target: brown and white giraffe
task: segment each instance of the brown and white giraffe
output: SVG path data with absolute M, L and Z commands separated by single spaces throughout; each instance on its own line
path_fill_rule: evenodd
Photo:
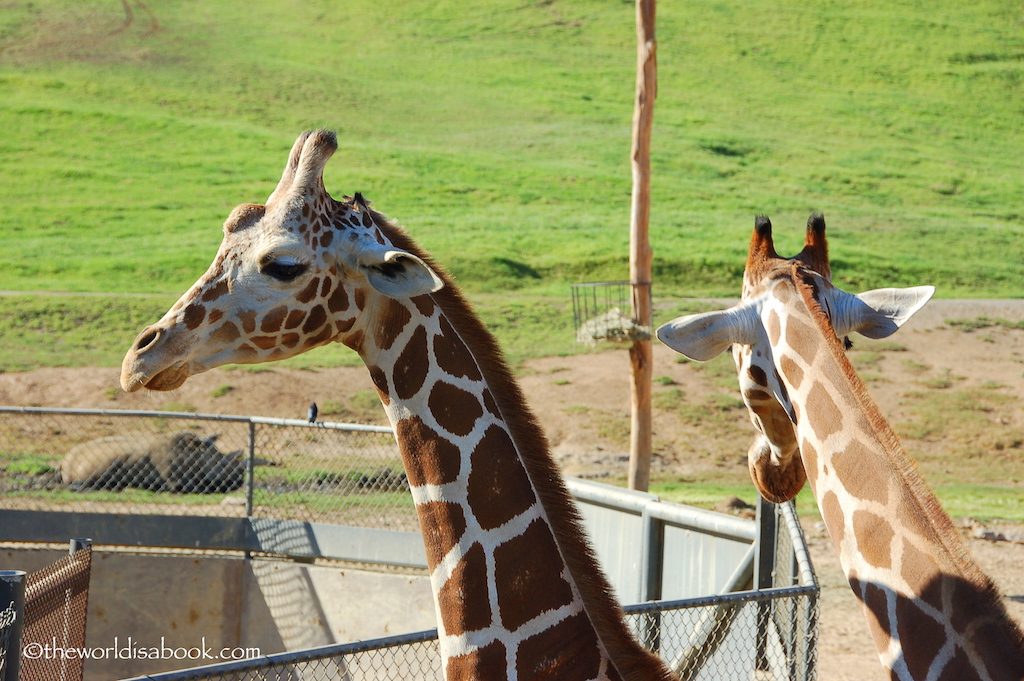
M 862 604 L 881 662 L 894 680 L 1024 680 L 1024 637 L 1007 612 L 993 584 L 970 557 L 962 541 L 846 357 L 842 338 L 853 330 L 878 338 L 893 330 L 931 295 L 931 290 L 890 290 L 854 297 L 835 289 L 829 281 L 823 219 L 812 215 L 805 253 L 790 260 L 776 256 L 768 220 L 757 221 L 744 276 L 744 301 L 730 310 L 679 319 L 658 330 L 665 343 L 696 359 L 708 359 L 735 342 L 740 358 L 752 357 L 747 368 L 751 382 L 768 373 L 773 383 L 761 382 L 763 392 L 753 404 L 762 410 L 772 398 L 780 404 L 771 408 L 792 415 L 791 430 L 763 428 L 763 436 L 769 440 L 782 432 L 783 447 L 795 445 L 849 582 Z
M 225 221 L 223 242 L 211 267 L 159 322 L 143 330 L 122 362 L 122 388 L 172 390 L 192 375 L 226 363 L 254 363 L 289 357 L 324 343 L 341 342 L 357 351 L 365 363 L 395 430 L 423 532 L 437 612 L 441 654 L 447 679 L 503 680 L 556 679 L 568 681 L 672 678 L 659 659 L 634 642 L 600 570 L 540 431 L 494 342 L 449 279 L 396 225 L 370 208 L 360 195 L 337 202 L 325 191 L 321 172 L 338 145 L 334 134 L 323 130 L 303 134 L 295 143 L 282 178 L 265 205 L 243 204 Z

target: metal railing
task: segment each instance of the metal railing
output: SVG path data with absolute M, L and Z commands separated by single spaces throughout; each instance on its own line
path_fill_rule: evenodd
M 628 625 L 643 645 L 660 656 L 681 680 L 694 681 L 747 678 L 763 681 L 811 681 L 816 678 L 818 587 L 808 560 L 799 524 L 791 504 L 771 508 L 772 515 L 778 514 L 776 552 L 788 556 L 772 573 L 772 584 L 767 588 L 695 598 L 643 603 L 624 607 Z M 328 646 L 139 677 L 129 681 L 234 681 L 276 679 L 319 681 L 342 679 L 349 681 L 392 681 L 400 679 L 442 679 L 436 629 L 397 636 Z

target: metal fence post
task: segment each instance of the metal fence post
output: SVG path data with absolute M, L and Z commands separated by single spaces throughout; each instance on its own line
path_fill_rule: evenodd
M 778 528 L 776 506 L 759 495 L 757 510 L 758 535 L 757 540 L 757 554 L 755 563 L 754 586 L 756 590 L 773 589 L 778 539 Z M 772 606 L 770 601 L 758 602 L 756 652 L 756 668 L 760 670 L 768 669 L 765 652 Z
M 0 622 L 0 681 L 18 681 L 20 673 L 21 644 L 24 621 L 26 572 L 18 570 L 0 570 Z
M 254 484 L 255 434 L 256 425 L 254 421 L 249 421 L 247 466 L 246 483 L 246 517 L 252 517 L 253 513 Z
M 90 538 L 74 538 L 70 540 L 69 547 L 69 555 L 73 555 L 79 551 L 84 550 L 91 547 L 93 540 Z

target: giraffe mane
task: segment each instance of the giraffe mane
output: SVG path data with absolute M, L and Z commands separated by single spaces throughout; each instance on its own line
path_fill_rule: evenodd
M 999 624 L 1018 649 L 1024 649 L 1024 632 L 1010 616 L 993 581 L 974 561 L 948 515 L 944 510 L 918 469 L 916 462 L 907 454 L 895 432 L 860 378 L 843 350 L 843 344 L 835 335 L 828 317 L 817 301 L 815 293 L 816 283 L 805 269 L 794 263 L 791 269 L 792 280 L 820 333 L 828 350 L 840 367 L 845 381 L 861 412 L 865 414 L 872 430 L 899 474 L 906 482 L 911 495 L 921 508 L 938 543 L 946 552 L 948 557 L 963 579 L 968 582 L 985 597 Z
M 582 519 L 570 496 L 559 471 L 550 454 L 548 441 L 505 361 L 499 346 L 477 317 L 447 271 L 440 266 L 409 237 L 401 226 L 377 211 L 360 194 L 359 199 L 373 221 L 395 245 L 423 259 L 445 283 L 441 289 L 429 295 L 443 312 L 468 346 L 475 349 L 473 354 L 509 431 L 554 532 L 557 545 L 584 602 L 584 608 L 599 637 L 625 681 L 675 680 L 656 656 L 643 649 L 633 638 L 626 627 L 621 610 L 582 527 Z

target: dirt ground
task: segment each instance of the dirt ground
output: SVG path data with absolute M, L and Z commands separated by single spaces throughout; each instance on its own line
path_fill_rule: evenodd
M 907 442 L 908 450 L 921 458 L 921 470 L 928 479 L 955 478 L 963 466 L 988 465 L 1024 493 L 1024 469 L 1021 454 L 1024 425 L 1024 330 L 996 324 L 969 331 L 949 320 L 1006 319 L 1014 322 L 1024 319 L 1024 301 L 933 301 L 887 343 L 857 341 L 851 356 L 884 412 L 906 439 L 901 423 L 913 434 L 922 417 L 914 411 L 923 394 L 949 395 L 949 389 L 987 391 L 1002 397 L 980 413 L 986 435 L 957 433 L 952 443 L 923 431 Z M 266 367 L 256 371 L 246 369 L 216 370 L 194 377 L 175 392 L 123 394 L 119 390 L 117 368 L 44 369 L 26 373 L 0 375 L 0 405 L 134 409 L 186 408 L 204 412 L 304 418 L 310 401 L 319 403 L 324 420 L 383 420 L 383 413 L 371 403 L 372 384 L 363 368 L 299 370 Z M 599 351 L 575 356 L 542 358 L 528 362 L 520 371 L 521 385 L 551 441 L 554 455 L 567 475 L 595 478 L 624 476 L 628 450 L 628 358 L 624 351 Z M 745 453 L 753 431 L 743 409 L 737 408 L 735 382 L 728 362 L 705 366 L 679 362 L 669 349 L 656 344 L 654 370 L 656 376 L 653 475 L 664 479 L 732 483 L 746 479 Z M 805 522 L 812 558 L 822 589 L 818 678 L 841 681 L 883 678 L 864 622 L 824 530 L 814 518 Z M 970 550 L 999 587 L 1014 618 L 1024 623 L 1024 543 L 982 540 L 972 537 L 980 528 L 962 520 Z M 971 446 L 981 447 L 976 459 L 961 460 L 958 453 Z M 1010 535 L 1024 537 L 1024 527 L 1008 527 Z

